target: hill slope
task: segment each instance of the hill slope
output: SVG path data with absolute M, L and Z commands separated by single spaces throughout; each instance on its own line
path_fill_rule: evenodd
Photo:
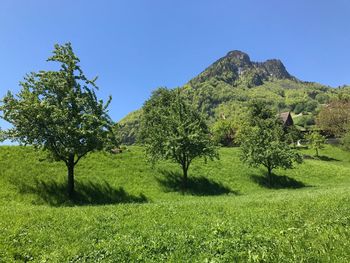
M 302 81 L 291 75 L 280 60 L 274 59 L 268 60 L 264 62 L 252 62 L 246 53 L 239 51 L 231 51 L 225 56 L 216 61 L 201 73 L 181 88 L 189 99 L 206 117 L 209 124 L 215 123 L 222 115 L 230 117 L 244 110 L 244 108 L 251 99 L 261 99 L 266 101 L 277 109 L 277 111 L 291 111 L 297 114 L 303 113 L 304 117 L 300 118 L 298 124 L 305 127 L 313 124 L 316 115 L 321 105 L 326 103 L 332 98 L 338 96 L 350 96 L 350 88 L 344 87 L 335 89 L 321 84 Z M 121 122 L 121 127 L 123 142 L 129 144 L 134 143 L 138 128 L 138 121 L 141 115 L 141 111 L 136 111 L 124 118 Z
M 20 261 L 51 262 L 133 262 L 137 261 L 156 262 L 166 261 L 175 262 L 296 262 L 348 262 L 350 258 L 350 195 L 348 190 L 350 186 L 350 154 L 329 145 L 322 153 L 324 160 L 310 160 L 290 171 L 276 170 L 276 183 L 267 189 L 263 175 L 264 171 L 248 168 L 239 162 L 239 148 L 221 149 L 221 160 L 203 165 L 203 161 L 196 161 L 190 171 L 190 188 L 184 194 L 178 189 L 178 166 L 163 161 L 156 169 L 148 165 L 143 156 L 142 148 L 132 147 L 122 154 L 108 155 L 101 153 L 90 154 L 77 167 L 77 195 L 75 203 L 68 202 L 65 197 L 65 164 L 48 162 L 43 154 L 35 152 L 31 147 L 0 147 L 0 237 L 0 262 Z

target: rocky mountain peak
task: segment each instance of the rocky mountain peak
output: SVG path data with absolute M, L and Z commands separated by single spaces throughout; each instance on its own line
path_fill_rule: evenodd
M 223 58 L 226 58 L 232 62 L 236 64 L 250 65 L 251 63 L 250 58 L 247 54 L 243 52 L 238 50 L 234 50 L 227 53 L 227 55 Z
M 282 62 L 278 59 L 271 59 L 262 63 L 263 66 L 270 75 L 270 76 L 280 79 L 292 78 L 292 77 L 287 71 L 285 67 Z
M 288 79 L 297 80 L 289 74 L 281 61 L 277 59 L 271 59 L 264 62 L 252 62 L 248 54 L 238 50 L 234 50 L 227 53 L 227 55 L 219 59 L 196 77 L 189 82 L 191 85 L 195 86 L 200 83 L 213 79 L 225 82 L 233 86 L 241 85 L 250 87 L 262 85 L 265 81 L 269 81 L 279 79 Z

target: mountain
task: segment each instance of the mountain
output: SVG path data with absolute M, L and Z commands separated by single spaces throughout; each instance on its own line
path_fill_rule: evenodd
M 296 124 L 305 128 L 309 127 L 315 124 L 315 117 L 321 106 L 326 103 L 331 99 L 338 96 L 350 98 L 350 87 L 333 88 L 314 82 L 308 82 L 300 80 L 289 73 L 281 61 L 277 59 L 270 59 L 263 62 L 252 62 L 247 54 L 241 51 L 235 50 L 227 53 L 227 55 L 217 60 L 197 76 L 192 79 L 187 83 L 181 89 L 185 97 L 206 116 L 208 124 L 212 125 L 222 117 L 229 118 L 234 118 L 243 111 L 251 99 L 256 99 L 263 100 L 275 107 L 278 112 L 291 111 L 294 116 L 294 120 Z M 122 141 L 127 144 L 131 144 L 135 142 L 136 135 L 138 131 L 139 123 L 142 113 L 140 109 L 129 114 L 119 122 L 121 137 Z
M 271 59 L 264 62 L 252 62 L 247 54 L 241 51 L 236 50 L 230 52 L 225 56 L 219 59 L 196 77 L 189 82 L 190 85 L 196 85 L 205 82 L 214 78 L 215 79 L 226 83 L 233 86 L 244 84 L 248 87 L 252 87 L 261 85 L 266 81 L 270 81 L 284 79 L 288 79 L 296 81 L 298 80 L 289 74 L 281 61 L 277 59 Z

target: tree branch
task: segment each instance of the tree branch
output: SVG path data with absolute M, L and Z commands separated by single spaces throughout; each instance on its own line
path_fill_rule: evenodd
M 86 151 L 86 152 L 79 156 L 78 157 L 77 159 L 74 163 L 75 166 L 83 156 L 84 157 L 88 152 L 89 152 L 91 151 Z

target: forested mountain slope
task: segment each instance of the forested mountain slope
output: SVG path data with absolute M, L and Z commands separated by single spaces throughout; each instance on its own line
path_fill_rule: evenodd
M 227 53 L 227 55 L 219 59 L 181 88 L 185 95 L 206 117 L 210 125 L 223 116 L 227 118 L 233 117 L 243 111 L 248 102 L 253 99 L 261 99 L 266 101 L 275 107 L 279 112 L 286 111 L 291 111 L 297 115 L 296 122 L 299 126 L 308 127 L 314 124 L 316 115 L 321 106 L 327 103 L 331 98 L 338 97 L 350 96 L 350 91 L 349 87 L 345 86 L 337 88 L 333 88 L 318 83 L 302 81 L 290 74 L 280 60 L 276 59 L 271 59 L 264 62 L 253 62 L 245 52 L 235 50 Z M 142 111 L 138 110 L 127 115 L 124 119 L 120 121 L 120 129 L 123 142 L 127 144 L 134 143 L 138 128 L 139 119 Z

